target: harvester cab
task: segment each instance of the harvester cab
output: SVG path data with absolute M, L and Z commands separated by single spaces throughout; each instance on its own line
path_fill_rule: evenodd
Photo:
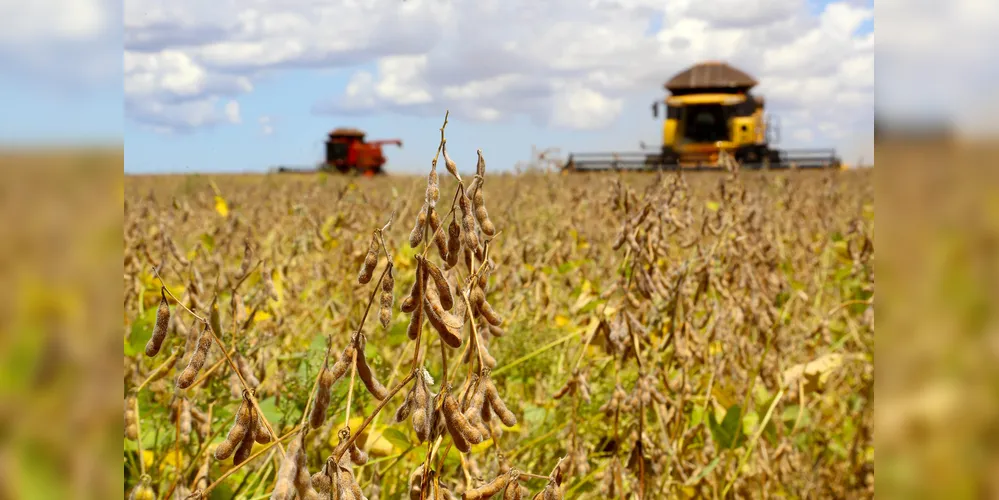
M 664 110 L 661 148 L 656 152 L 571 154 L 562 170 L 579 171 L 631 169 L 636 170 L 676 169 L 693 170 L 718 170 L 727 168 L 727 157 L 737 160 L 742 168 L 756 169 L 765 168 L 840 168 L 840 161 L 834 150 L 826 149 L 781 150 L 774 148 L 778 138 L 774 117 L 764 114 L 765 99 L 750 92 L 757 84 L 756 80 L 740 70 L 721 62 L 706 62 L 694 66 L 674 76 L 664 86 L 670 95 L 664 100 L 653 102 L 652 117 L 659 119 L 661 106 Z

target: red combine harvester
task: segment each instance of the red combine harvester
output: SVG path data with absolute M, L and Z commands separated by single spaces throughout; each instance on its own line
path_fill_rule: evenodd
M 402 147 L 402 141 L 398 139 L 379 140 L 368 142 L 364 142 L 365 132 L 352 128 L 337 128 L 330 132 L 325 143 L 325 160 L 317 169 L 282 167 L 278 167 L 278 172 L 287 173 L 298 173 L 335 170 L 345 174 L 354 172 L 366 176 L 372 176 L 383 173 L 382 168 L 386 161 L 382 151 L 382 145 L 394 145 Z

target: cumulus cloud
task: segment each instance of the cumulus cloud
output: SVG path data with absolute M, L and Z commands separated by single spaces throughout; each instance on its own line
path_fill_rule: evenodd
M 126 92 L 131 118 L 163 124 L 149 103 L 158 103 L 174 117 L 170 121 L 188 128 L 225 122 L 212 118 L 220 101 L 253 91 L 253 81 L 277 70 L 292 68 L 349 68 L 364 63 L 365 69 L 355 70 L 343 91 L 316 97 L 315 113 L 360 114 L 387 112 L 436 117 L 445 106 L 462 119 L 490 122 L 525 116 L 540 125 L 593 130 L 614 125 L 628 102 L 663 94 L 662 84 L 670 75 L 704 59 L 723 59 L 755 75 L 773 111 L 784 116 L 784 128 L 803 129 L 796 137 L 840 137 L 873 116 L 873 35 L 856 35 L 859 26 L 873 20 L 873 5 L 849 0 L 830 2 L 817 16 L 810 12 L 806 0 L 725 0 L 709 3 L 696 0 L 551 0 L 488 0 L 461 2 L 375 0 L 314 3 L 306 0 L 260 0 L 249 5 L 229 0 L 210 5 L 194 0 L 130 0 L 125 10 Z M 187 119 L 169 103 L 187 105 Z
M 78 89 L 109 84 L 122 76 L 120 62 L 122 2 L 110 0 L 40 0 L 30 2 L 0 1 L 0 19 L 8 20 L 0 32 L 0 75 L 24 80 L 31 83 L 57 87 L 61 89 Z
M 600 128 L 612 123 L 620 112 L 623 104 L 621 99 L 610 99 L 600 93 L 580 84 L 569 86 L 558 93 L 555 99 L 552 116 L 552 124 L 567 128 L 590 129 Z

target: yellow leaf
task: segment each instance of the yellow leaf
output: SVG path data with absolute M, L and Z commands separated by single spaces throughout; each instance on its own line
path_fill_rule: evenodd
M 368 449 L 369 453 L 374 456 L 387 456 L 393 453 L 397 449 L 393 444 L 384 437 L 380 431 L 372 431 L 367 437 L 363 446 Z
M 807 363 L 795 365 L 783 372 L 783 382 L 786 387 L 804 377 L 805 382 L 804 387 L 804 391 L 813 392 L 822 388 L 831 373 L 843 363 L 844 359 L 843 355 L 836 353 L 828 353 L 814 360 Z
M 182 469 L 185 465 L 184 456 L 178 449 L 176 452 L 171 448 L 164 456 L 160 466 L 161 471 L 165 470 L 168 466 L 174 469 Z
M 570 308 L 570 312 L 575 313 L 579 311 L 584 307 L 592 300 L 593 296 L 587 293 L 582 293 L 578 298 L 574 304 Z
M 569 324 L 570 320 L 566 317 L 561 315 L 556 315 L 555 320 L 556 326 L 561 327 L 565 326 L 565 325 Z
M 470 452 L 472 454 L 476 454 L 484 452 L 491 447 L 493 442 L 491 438 L 484 440 L 478 444 L 472 446 Z
M 272 318 L 272 315 L 264 311 L 260 311 L 258 310 L 255 314 L 253 320 L 255 322 L 260 322 L 268 320 Z
M 707 201 L 706 204 L 707 209 L 713 212 L 717 212 L 719 210 L 720 206 L 718 202 L 712 201 Z
M 402 451 L 397 449 L 392 443 L 382 436 L 381 432 L 377 430 L 372 430 L 370 426 L 362 431 L 357 443 L 363 449 L 367 449 L 370 455 L 377 456 L 387 456 L 393 453 L 393 451 Z M 358 429 L 364 420 L 363 416 L 354 416 L 348 422 L 349 429 Z M 339 440 L 336 432 L 331 432 L 329 441 L 330 445 L 335 447 Z M 329 418 L 335 418 L 332 414 Z
M 618 312 L 618 308 L 609 305 L 604 307 L 603 313 L 606 318 L 610 318 L 614 316 L 614 314 Z
M 722 343 L 719 341 L 715 341 L 710 344 L 709 349 L 709 353 L 712 357 L 723 353 L 724 349 Z
M 275 295 L 277 296 L 277 299 L 272 301 L 273 304 L 278 307 L 283 303 L 284 296 L 283 283 L 283 276 L 279 271 L 275 269 L 271 273 L 272 282 L 274 286 Z
M 328 240 L 332 238 L 329 231 L 333 226 L 336 220 L 333 216 L 328 216 L 323 224 L 321 229 L 321 233 L 324 238 Z
M 223 217 L 227 217 L 229 213 L 229 210 L 226 202 L 224 198 L 219 195 L 215 195 L 215 208 L 218 213 Z

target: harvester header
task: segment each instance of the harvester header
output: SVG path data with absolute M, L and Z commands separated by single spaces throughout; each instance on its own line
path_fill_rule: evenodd
M 752 76 L 723 62 L 711 61 L 695 65 L 675 75 L 663 85 L 669 94 L 664 100 L 654 102 L 652 108 L 653 117 L 658 119 L 660 107 L 665 104 L 661 147 L 654 151 L 570 154 L 563 171 L 632 170 L 719 170 L 737 167 L 750 169 L 823 168 L 841 168 L 841 162 L 833 149 L 813 149 L 781 150 L 773 147 L 779 140 L 779 129 L 773 117 L 764 117 L 765 105 L 764 97 L 753 94 L 752 89 L 759 83 Z

